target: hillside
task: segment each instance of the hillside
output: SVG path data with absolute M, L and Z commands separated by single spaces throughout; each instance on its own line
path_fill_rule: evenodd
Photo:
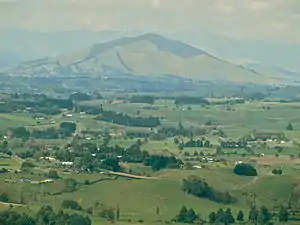
M 249 82 L 260 83 L 271 82 L 271 80 L 252 70 L 237 66 L 213 56 L 202 50 L 178 41 L 167 39 L 161 36 L 154 34 L 145 34 L 140 36 L 128 38 L 122 38 L 104 43 L 94 45 L 88 48 L 62 55 L 56 58 L 48 58 L 27 62 L 7 71 L 7 73 L 14 75 L 37 76 L 47 76 L 52 75 L 62 76 L 77 75 L 100 76 L 111 76 L 119 74 L 128 74 L 149 76 L 166 75 L 177 75 L 185 78 L 197 80 L 221 80 L 235 82 Z
M 296 80 L 299 81 L 300 77 L 300 74 L 293 71 L 287 70 L 287 69 L 276 66 L 259 63 L 249 63 L 244 65 L 246 68 L 253 69 L 258 72 L 267 76 L 274 79 L 279 80 L 286 83 L 290 83 Z

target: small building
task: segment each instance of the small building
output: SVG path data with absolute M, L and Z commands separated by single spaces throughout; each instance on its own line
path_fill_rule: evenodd
M 73 162 L 62 162 L 62 165 L 67 166 L 72 166 L 73 164 Z
M 194 165 L 193 168 L 197 169 L 201 169 L 203 167 L 196 165 Z
M 242 161 L 239 161 L 235 162 L 235 165 L 242 164 L 244 162 Z

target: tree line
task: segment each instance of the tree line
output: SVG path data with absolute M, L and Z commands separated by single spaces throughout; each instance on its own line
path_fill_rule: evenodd
M 104 121 L 106 122 L 113 123 L 126 126 L 145 127 L 156 127 L 160 125 L 161 124 L 159 118 L 155 117 L 133 117 L 126 114 L 116 112 L 112 111 L 104 111 L 98 116 L 94 118 L 97 120 Z
M 284 206 L 280 206 L 279 212 L 273 212 L 264 206 L 260 207 L 252 206 L 249 211 L 248 216 L 241 210 L 238 211 L 236 218 L 233 214 L 230 208 L 225 209 L 220 208 L 216 211 L 210 213 L 207 220 L 203 218 L 191 208 L 189 209 L 183 205 L 179 212 L 173 220 L 174 222 L 192 224 L 204 224 L 208 223 L 210 224 L 227 225 L 234 224 L 237 222 L 241 224 L 245 223 L 265 225 L 266 224 L 273 224 L 273 221 L 279 221 L 282 225 L 282 223 L 286 223 L 289 221 L 290 217 L 289 211 Z

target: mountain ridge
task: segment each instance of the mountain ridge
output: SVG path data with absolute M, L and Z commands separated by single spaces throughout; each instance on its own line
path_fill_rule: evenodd
M 76 74 L 104 75 L 118 73 L 131 73 L 138 76 L 142 75 L 149 76 L 172 74 L 195 80 L 222 80 L 236 82 L 267 82 L 271 81 L 254 70 L 250 70 L 218 58 L 200 49 L 177 40 L 169 39 L 157 34 L 147 33 L 133 37 L 124 37 L 103 43 L 93 45 L 75 52 L 61 55 L 55 58 L 46 58 L 30 61 L 22 64 L 7 72 L 13 75 L 21 74 L 31 76 L 40 74 L 47 75 Z

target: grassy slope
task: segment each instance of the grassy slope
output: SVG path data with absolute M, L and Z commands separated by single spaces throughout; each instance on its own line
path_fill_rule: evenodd
M 38 195 L 38 202 L 33 202 L 33 205 L 48 204 L 58 208 L 63 199 L 72 199 L 78 201 L 85 208 L 91 206 L 95 201 L 99 201 L 105 205 L 115 207 L 119 204 L 121 211 L 121 219 L 124 220 L 130 219 L 136 221 L 141 219 L 147 222 L 153 222 L 159 220 L 169 220 L 173 218 L 182 206 L 192 207 L 204 217 L 206 218 L 211 211 L 216 210 L 221 207 L 231 207 L 236 214 L 239 209 L 243 209 L 247 214 L 251 201 L 251 196 L 247 197 L 240 194 L 246 190 L 255 192 L 257 195 L 258 205 L 264 204 L 270 207 L 274 204 L 286 202 L 293 183 L 297 177 L 296 174 L 291 174 L 277 177 L 268 175 L 262 173 L 258 179 L 253 180 L 253 178 L 235 176 L 230 169 L 206 169 L 188 171 L 182 170 L 168 170 L 159 172 L 156 176 L 160 177 L 160 180 L 133 180 L 121 178 L 115 180 L 102 182 L 86 186 L 81 186 L 79 190 L 73 193 L 68 193 L 54 197 L 55 196 L 45 196 L 40 200 Z M 231 191 L 233 195 L 238 196 L 239 202 L 230 206 L 215 203 L 211 201 L 187 195 L 181 190 L 181 180 L 191 174 L 195 174 L 204 178 L 216 188 L 223 191 Z M 31 191 L 39 192 L 42 187 L 38 185 L 24 184 L 17 183 L 15 184 L 5 184 L 2 188 L 9 191 L 14 194 L 16 201 L 20 196 L 20 192 L 23 188 L 25 195 Z M 57 183 L 44 186 L 44 191 L 54 191 L 61 190 L 64 182 L 58 181 Z M 84 176 L 66 175 L 65 173 L 64 177 L 68 177 L 72 176 L 82 182 L 86 179 L 92 180 L 97 178 L 97 174 Z M 23 175 L 14 175 L 14 177 L 30 177 L 34 179 L 42 179 L 42 176 Z M 156 215 L 156 207 L 160 207 L 160 215 Z M 8 175 L 0 175 L 1 184 L 3 178 Z

